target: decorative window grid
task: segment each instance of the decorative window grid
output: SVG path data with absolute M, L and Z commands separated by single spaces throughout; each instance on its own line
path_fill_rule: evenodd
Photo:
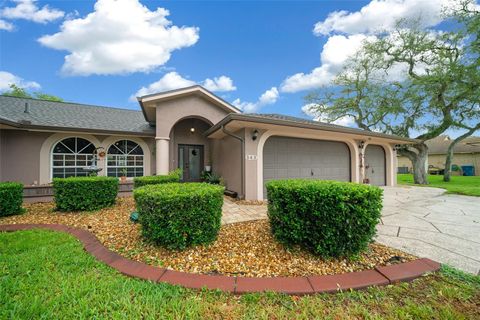
M 144 175 L 144 158 L 143 151 L 139 145 L 130 140 L 121 140 L 116 142 L 108 148 L 107 161 L 107 175 L 115 177 L 125 176 L 128 177 L 136 177 Z M 126 174 L 123 173 L 124 169 L 126 170 Z

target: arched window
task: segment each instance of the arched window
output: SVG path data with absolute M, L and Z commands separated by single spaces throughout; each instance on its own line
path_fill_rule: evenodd
M 52 151 L 52 177 L 58 177 L 62 178 L 74 176 L 87 176 L 88 172 L 84 171 L 83 168 L 91 164 L 92 159 L 95 146 L 89 141 L 85 139 L 76 137 L 70 137 L 62 140 L 55 145 Z
M 128 177 L 134 177 L 143 176 L 144 172 L 144 154 L 142 148 L 136 143 L 130 140 L 119 140 L 110 146 L 107 153 L 107 175 L 115 177 L 125 176 Z

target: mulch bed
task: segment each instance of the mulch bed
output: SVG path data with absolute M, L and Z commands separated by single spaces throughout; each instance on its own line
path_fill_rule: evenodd
M 129 221 L 130 214 L 135 208 L 133 197 L 118 198 L 116 206 L 89 213 L 55 213 L 53 203 L 26 204 L 27 213 L 20 215 L 0 218 L 0 224 L 31 223 L 63 224 L 86 229 L 94 233 L 105 246 L 129 258 L 149 264 L 179 271 L 208 274 L 238 275 L 263 277 L 270 276 L 303 276 L 333 274 L 364 270 L 379 266 L 414 260 L 416 257 L 395 249 L 376 243 L 371 244 L 368 250 L 354 260 L 340 259 L 323 260 L 303 250 L 297 249 L 287 250 L 271 236 L 268 220 L 245 222 L 222 226 L 218 239 L 211 245 L 194 247 L 180 252 L 167 250 L 142 240 L 140 226 Z

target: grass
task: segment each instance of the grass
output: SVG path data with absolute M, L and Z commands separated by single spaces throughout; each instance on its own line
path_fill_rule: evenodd
M 429 183 L 428 187 L 436 187 L 446 189 L 448 193 L 460 194 L 464 195 L 475 196 L 480 196 L 480 176 L 452 176 L 450 182 L 443 182 L 443 176 L 439 175 L 429 175 L 428 178 Z M 397 182 L 400 184 L 411 185 L 415 185 L 413 182 L 413 175 L 409 174 L 397 174 Z
M 359 319 L 480 319 L 480 277 L 468 275 L 451 268 L 444 267 L 441 272 L 424 277 L 412 282 L 358 292 L 348 292 L 307 296 L 302 298 L 270 293 L 236 296 L 214 291 L 195 291 L 164 284 L 157 284 L 125 277 L 84 252 L 79 242 L 70 235 L 44 230 L 32 230 L 0 234 L 0 319 L 63 318 L 104 318 L 213 319 Z

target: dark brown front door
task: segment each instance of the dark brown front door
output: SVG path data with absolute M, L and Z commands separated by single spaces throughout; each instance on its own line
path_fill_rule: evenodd
M 201 172 L 202 172 L 204 156 L 203 151 L 203 145 L 184 145 L 180 144 L 178 147 L 178 164 L 182 171 L 182 181 L 187 182 L 201 181 Z

